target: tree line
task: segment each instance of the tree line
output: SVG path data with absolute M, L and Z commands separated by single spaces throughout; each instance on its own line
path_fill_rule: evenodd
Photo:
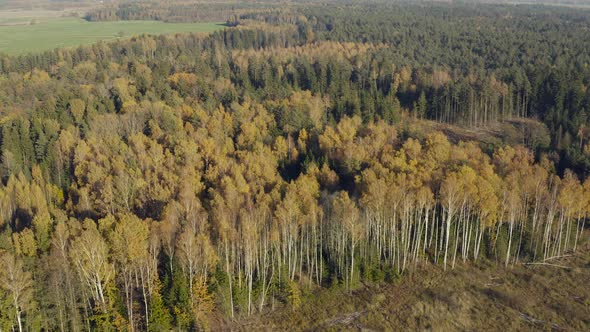
M 266 11 L 280 5 L 271 1 L 255 2 L 220 2 L 201 2 L 197 3 L 188 1 L 164 2 L 152 1 L 126 1 L 112 4 L 111 3 L 89 10 L 84 17 L 86 20 L 95 22 L 102 21 L 137 20 L 153 20 L 167 22 L 233 22 L 242 13 L 246 12 L 250 13 L 258 11 Z

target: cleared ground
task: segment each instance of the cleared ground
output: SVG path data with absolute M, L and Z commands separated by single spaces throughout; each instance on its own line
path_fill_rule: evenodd
M 21 13 L 11 16 L 5 12 L 0 17 L 0 51 L 12 55 L 40 52 L 56 48 L 73 47 L 93 43 L 100 40 L 111 40 L 119 38 L 126 38 L 142 34 L 160 34 L 190 32 L 210 32 L 224 27 L 220 23 L 166 23 L 154 21 L 129 21 L 107 22 L 90 22 L 74 17 L 42 17 L 38 18 L 25 16 Z
M 273 312 L 231 322 L 221 319 L 213 325 L 213 330 L 238 330 L 242 331 L 265 330 L 314 331 L 590 331 L 590 249 L 587 245 L 576 253 L 541 264 L 528 265 L 520 263 L 505 269 L 501 263 L 483 262 L 478 265 L 466 264 L 445 272 L 441 268 L 430 265 L 420 268 L 412 274 L 403 276 L 397 283 L 385 283 L 378 285 L 368 285 L 350 293 L 344 290 L 330 290 L 310 291 L 301 309 L 280 308 Z

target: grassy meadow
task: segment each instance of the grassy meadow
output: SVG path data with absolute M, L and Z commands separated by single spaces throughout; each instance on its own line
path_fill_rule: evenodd
M 224 27 L 219 23 L 166 23 L 155 21 L 128 21 L 106 22 L 90 22 L 74 17 L 49 17 L 37 18 L 0 16 L 0 52 L 14 55 L 40 52 L 56 48 L 75 47 L 82 45 L 91 44 L 100 40 L 111 40 L 119 38 L 126 38 L 142 34 L 161 34 L 191 32 L 210 32 Z

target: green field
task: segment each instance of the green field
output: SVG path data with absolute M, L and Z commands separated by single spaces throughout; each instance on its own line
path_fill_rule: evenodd
M 106 22 L 88 22 L 78 18 L 69 17 L 67 18 L 47 18 L 37 19 L 35 24 L 29 24 L 33 19 L 29 21 L 4 19 L 0 20 L 0 24 L 6 24 L 0 26 L 0 52 L 16 55 L 21 54 L 39 52 L 56 48 L 73 47 L 93 43 L 100 40 L 113 40 L 119 38 L 127 38 L 141 34 L 162 34 L 184 32 L 210 32 L 224 27 L 219 23 L 166 23 L 155 21 L 128 21 Z

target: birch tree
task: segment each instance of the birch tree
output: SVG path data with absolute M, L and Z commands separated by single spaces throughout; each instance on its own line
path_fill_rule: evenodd
M 364 234 L 364 230 L 361 221 L 358 208 L 345 191 L 341 191 L 334 200 L 333 205 L 333 210 L 335 221 L 342 224 L 350 244 L 349 252 L 350 256 L 350 273 L 348 278 L 349 282 L 348 281 L 349 288 L 352 288 L 354 281 L 354 276 L 355 258 L 357 246 Z
M 7 291 L 12 301 L 14 317 L 17 323 L 18 332 L 22 332 L 25 330 L 24 315 L 31 305 L 33 298 L 33 280 L 30 272 L 25 271 L 22 260 L 13 254 L 8 252 L 0 252 L 0 264 L 3 268 L 0 271 L 0 287 Z
M 99 313 L 107 313 L 110 305 L 107 290 L 111 287 L 114 280 L 115 273 L 113 264 L 110 260 L 109 249 L 107 243 L 99 232 L 94 221 L 88 219 L 83 222 L 81 233 L 73 239 L 70 251 L 70 258 L 74 265 L 84 289 L 83 290 L 89 297 L 92 301 L 93 305 L 90 309 L 94 309 Z

